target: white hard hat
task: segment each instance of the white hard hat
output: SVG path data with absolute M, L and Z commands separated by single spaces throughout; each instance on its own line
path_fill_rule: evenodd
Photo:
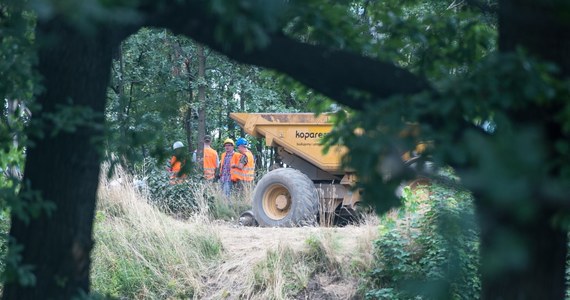
M 184 145 L 182 142 L 178 141 L 177 141 L 173 144 L 173 148 L 174 150 L 185 146 Z

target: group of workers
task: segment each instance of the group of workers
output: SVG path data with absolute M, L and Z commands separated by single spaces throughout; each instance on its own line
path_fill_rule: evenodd
M 204 179 L 212 181 L 216 179 L 220 182 L 221 188 L 224 194 L 229 197 L 233 188 L 242 189 L 243 185 L 252 183 L 255 176 L 255 160 L 252 153 L 248 148 L 249 144 L 245 138 L 238 138 L 235 143 L 231 138 L 225 139 L 223 145 L 225 150 L 219 159 L 218 152 L 211 147 L 211 136 L 204 136 L 203 167 L 203 172 Z M 182 150 L 184 146 L 183 142 L 178 141 L 173 144 L 174 155 L 171 158 L 169 170 L 171 174 L 170 184 L 176 184 L 182 182 L 186 172 L 181 175 L 177 174 L 184 168 L 184 162 Z M 194 151 L 193 161 L 196 161 L 196 154 Z M 238 152 L 234 151 L 234 147 L 238 147 Z

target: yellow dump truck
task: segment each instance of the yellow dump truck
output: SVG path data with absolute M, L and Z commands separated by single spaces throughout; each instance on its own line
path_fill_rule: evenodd
M 325 217 L 330 219 L 334 217 L 344 219 L 354 214 L 355 205 L 359 200 L 358 192 L 353 192 L 350 188 L 355 182 L 355 175 L 343 169 L 341 165 L 341 158 L 345 149 L 339 146 L 330 148 L 327 154 L 322 153 L 323 148 L 320 144 L 320 139 L 329 133 L 332 129 L 329 115 L 324 114 L 319 116 L 309 113 L 231 113 L 230 117 L 238 123 L 248 134 L 259 138 L 264 136 L 267 146 L 277 147 L 277 152 L 281 160 L 287 167 L 271 170 L 260 179 L 255 187 L 252 205 L 253 216 L 260 226 L 271 227 L 283 227 L 313 224 Z

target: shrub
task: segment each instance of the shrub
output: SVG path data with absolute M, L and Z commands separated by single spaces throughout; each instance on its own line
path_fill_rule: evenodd
M 229 199 L 224 196 L 218 183 L 205 180 L 194 171 L 185 178 L 181 184 L 170 184 L 169 174 L 152 160 L 148 160 L 140 171 L 138 177 L 142 178 L 140 191 L 149 201 L 149 203 L 158 208 L 163 212 L 181 219 L 187 219 L 191 216 L 197 214 L 203 215 L 208 214 L 212 219 L 231 220 L 237 220 L 239 216 L 242 212 L 251 208 L 251 196 L 253 192 L 253 186 L 246 185 L 241 191 L 234 191 Z
M 4 273 L 5 267 L 5 258 L 7 253 L 8 243 L 8 236 L 10 225 L 10 220 L 8 211 L 4 209 L 0 209 L 0 274 Z M 2 284 L 0 281 L 0 294 L 2 294 Z
M 406 187 L 404 194 L 404 206 L 399 211 L 384 217 L 381 227 L 381 235 L 375 242 L 375 265 L 367 275 L 367 280 L 364 287 L 366 299 L 478 299 L 480 290 L 480 283 L 478 253 L 478 234 L 474 219 L 472 199 L 469 193 L 440 185 L 434 181 L 428 190 L 429 198 L 420 196 Z
M 170 175 L 165 169 L 158 166 L 154 160 L 149 160 L 145 162 L 145 171 L 140 177 L 145 179 L 146 184 L 143 189 L 147 195 L 149 202 L 168 214 L 177 215 L 183 217 L 188 217 L 196 210 L 197 206 L 195 195 L 193 191 L 194 183 L 198 181 L 198 178 L 194 178 L 190 175 L 183 179 L 182 183 L 176 184 L 170 184 Z

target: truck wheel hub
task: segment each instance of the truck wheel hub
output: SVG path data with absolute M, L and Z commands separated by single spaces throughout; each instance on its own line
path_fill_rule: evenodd
M 286 208 L 287 206 L 287 197 L 284 195 L 278 195 L 275 200 L 275 204 L 277 209 L 282 210 Z

